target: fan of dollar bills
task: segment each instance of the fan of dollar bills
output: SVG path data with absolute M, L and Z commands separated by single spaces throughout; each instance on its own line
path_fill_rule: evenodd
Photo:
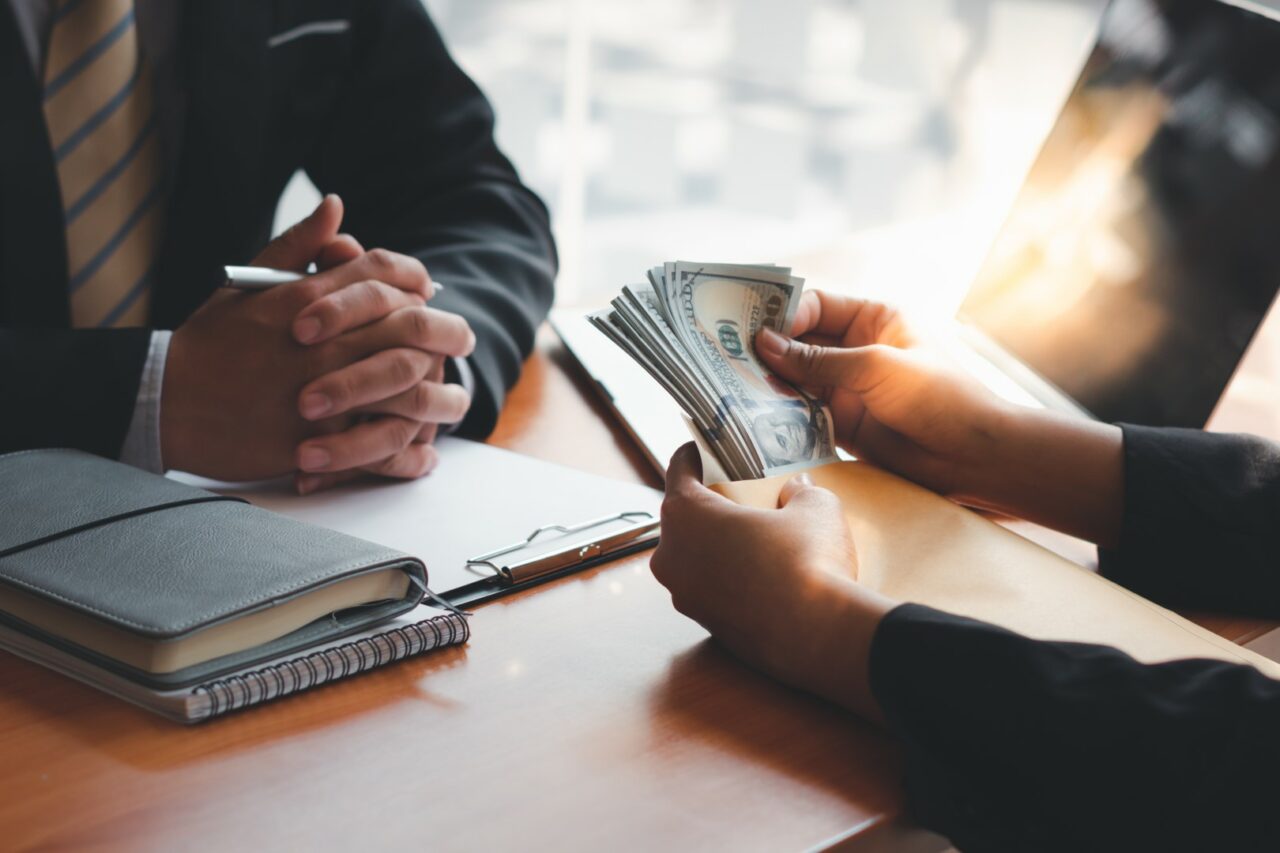
M 609 307 L 587 318 L 653 376 L 684 410 L 692 425 L 732 480 L 755 479 L 809 467 L 836 459 L 830 413 L 820 401 L 769 372 L 755 356 L 754 339 L 761 326 L 788 333 L 799 303 L 804 281 L 787 268 L 770 265 L 745 265 L 669 262 L 648 270 L 648 285 L 627 285 Z

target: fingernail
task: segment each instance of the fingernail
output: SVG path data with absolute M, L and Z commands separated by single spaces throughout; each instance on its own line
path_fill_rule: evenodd
M 785 352 L 788 344 L 786 339 L 775 331 L 766 327 L 761 329 L 758 334 L 756 344 L 758 350 L 765 354 L 777 357 L 781 357 Z
M 309 343 L 315 340 L 319 336 L 321 329 L 321 323 L 316 317 L 306 317 L 297 321 L 294 325 L 294 332 L 297 339 L 302 343 Z
M 794 481 L 803 486 L 815 486 L 814 482 L 808 473 L 800 473 L 793 478 Z
M 331 460 L 330 454 L 324 449 L 317 447 L 306 447 L 301 450 L 299 461 L 300 468 L 305 471 L 320 471 L 328 467 Z
M 312 392 L 304 396 L 301 402 L 301 411 L 304 418 L 314 419 L 322 416 L 331 410 L 333 406 L 331 399 L 325 394 Z
M 308 495 L 315 489 L 320 480 L 319 476 L 309 475 L 299 475 L 295 481 L 296 490 L 299 495 Z

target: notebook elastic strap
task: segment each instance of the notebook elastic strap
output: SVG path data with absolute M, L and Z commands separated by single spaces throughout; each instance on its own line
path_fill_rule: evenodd
M 242 498 L 217 495 L 208 495 L 144 507 L 102 518 L 44 536 L 0 550 L 0 559 L 64 538 L 95 528 L 105 526 L 119 521 L 180 507 L 206 503 L 227 501 L 241 503 L 249 503 Z

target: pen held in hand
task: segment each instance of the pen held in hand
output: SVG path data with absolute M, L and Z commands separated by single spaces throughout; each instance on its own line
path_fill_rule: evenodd
M 298 281 L 310 274 L 264 267 L 227 265 L 223 267 L 226 277 L 223 287 L 247 291 L 266 290 L 278 285 Z M 440 282 L 431 281 L 433 293 L 446 289 Z

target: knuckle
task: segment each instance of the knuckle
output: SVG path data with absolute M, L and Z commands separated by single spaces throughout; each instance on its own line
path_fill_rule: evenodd
M 434 327 L 434 323 L 430 311 L 424 307 L 412 307 L 405 310 L 406 316 L 406 322 L 409 327 L 408 332 L 413 342 L 424 346 L 430 342 Z
M 428 452 L 429 448 L 424 447 L 423 450 L 415 455 L 415 463 L 412 467 L 408 476 L 415 478 L 424 476 L 432 470 L 434 463 L 434 457 L 432 453 Z
M 425 292 L 430 281 L 430 276 L 424 264 L 418 258 L 410 256 L 406 256 L 406 273 L 409 283 L 414 285 L 414 289 L 421 292 Z
M 393 353 L 388 370 L 390 379 L 398 385 L 408 385 L 418 378 L 415 361 L 410 353 L 405 350 L 398 350 Z
M 794 495 L 792 500 L 797 500 L 812 507 L 829 506 L 834 502 L 834 495 L 830 492 L 812 485 L 806 485 L 799 488 Z
M 396 418 L 393 422 L 390 431 L 391 439 L 396 446 L 402 449 L 409 446 L 416 436 L 418 430 L 418 426 L 417 422 L 401 418 Z
M 363 467 L 367 472 L 383 476 L 394 476 L 399 460 L 395 455 L 381 460 L 379 460 Z
M 883 330 L 887 325 L 898 317 L 900 312 L 897 306 L 891 303 L 876 303 L 873 318 L 874 322 L 874 326 L 877 331 Z
M 393 253 L 386 249 L 380 248 L 374 248 L 367 253 L 366 257 L 368 263 L 372 269 L 380 273 L 385 273 L 395 269 L 395 257 Z
M 669 493 L 662 501 L 660 507 L 660 519 L 664 531 L 667 531 L 674 526 L 681 513 L 682 507 L 682 502 L 678 493 Z
M 322 297 L 313 303 L 312 313 L 322 324 L 326 328 L 332 327 L 340 318 L 343 313 L 343 308 L 341 302 L 335 293 L 327 296 Z
M 428 382 L 419 382 L 411 391 L 410 407 L 413 417 L 420 420 L 424 419 L 429 413 L 432 400 L 432 393 Z
M 794 342 L 790 345 L 793 347 L 797 362 L 806 373 L 816 373 L 822 368 L 826 354 L 823 348 L 799 342 Z
M 294 292 L 299 302 L 306 305 L 316 302 L 325 296 L 325 290 L 322 282 L 313 277 L 309 277 L 294 284 Z
M 460 420 L 465 416 L 471 405 L 471 396 L 466 390 L 460 386 L 455 386 L 453 392 L 450 396 L 449 410 L 447 416 L 450 422 L 455 422 Z
M 357 292 L 360 299 L 364 301 L 372 311 L 386 313 L 393 307 L 390 301 L 386 286 L 380 282 L 373 280 L 365 280 L 359 283 Z
M 460 346 L 466 348 L 474 339 L 474 334 L 467 320 L 459 315 L 450 315 L 454 334 Z
M 437 449 L 429 444 L 421 445 L 420 454 L 423 464 L 419 476 L 425 475 L 429 473 L 436 467 L 439 459 Z
M 883 365 L 890 356 L 893 348 L 883 344 L 874 344 L 866 348 L 864 357 L 869 365 L 874 367 Z
M 334 409 L 345 409 L 353 398 L 355 391 L 351 378 L 343 373 L 339 373 L 331 376 L 321 384 L 320 390 L 333 401 Z
M 665 584 L 664 580 L 668 565 L 665 550 L 660 546 L 652 555 L 649 563 L 651 572 L 658 581 Z

